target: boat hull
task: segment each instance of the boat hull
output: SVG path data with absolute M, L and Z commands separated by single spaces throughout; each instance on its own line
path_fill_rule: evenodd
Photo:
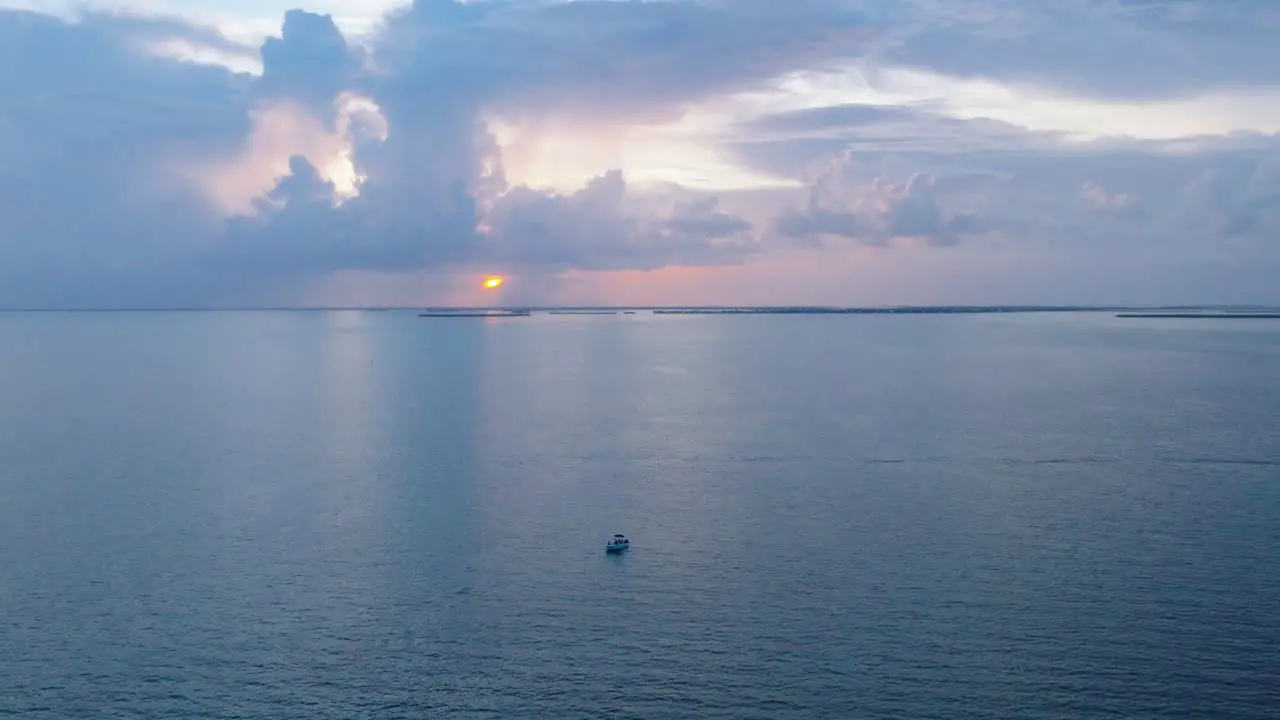
M 629 549 L 629 545 L 606 545 L 605 548 L 606 552 L 613 553 L 621 552 L 625 550 Z

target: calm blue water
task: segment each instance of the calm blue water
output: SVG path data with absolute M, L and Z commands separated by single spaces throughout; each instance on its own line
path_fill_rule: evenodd
M 420 319 L 409 313 L 0 314 L 0 714 L 33 718 L 1277 718 L 1280 705 L 1280 323 L 1122 320 L 1100 315 L 974 316 L 543 317 L 509 320 Z M 600 543 L 616 530 L 633 537 L 629 554 L 605 557 Z

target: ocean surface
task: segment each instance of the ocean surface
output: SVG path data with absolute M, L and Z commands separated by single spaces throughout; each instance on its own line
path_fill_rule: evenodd
M 45 313 L 0 315 L 0 716 L 31 718 L 895 718 L 1188 718 L 1280 718 L 1280 321 L 1124 320 L 1105 314 L 893 316 L 544 316 L 509 319 L 425 319 L 408 312 Z M 601 543 L 615 531 L 632 537 L 630 552 L 606 557 Z

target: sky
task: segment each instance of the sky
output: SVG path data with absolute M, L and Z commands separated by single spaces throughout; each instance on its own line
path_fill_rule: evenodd
M 1280 5 L 1271 0 L 421 0 L 312 0 L 304 6 L 278 0 L 0 0 L 0 308 L 424 305 L 941 304 L 1280 304 Z M 508 281 L 491 291 L 482 282 L 496 273 Z

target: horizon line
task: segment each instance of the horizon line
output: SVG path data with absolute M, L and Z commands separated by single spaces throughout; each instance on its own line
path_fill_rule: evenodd
M 1058 312 L 1103 312 L 1136 310 L 1280 309 L 1280 305 L 1247 303 L 1203 304 L 958 304 L 851 305 L 825 304 L 702 305 L 698 304 L 655 305 L 515 305 L 491 306 L 433 305 L 348 305 L 216 306 L 96 307 L 92 306 L 30 307 L 0 307 L 0 313 L 11 313 L 182 312 L 330 312 L 353 311 L 523 311 L 540 312 L 562 310 L 613 310 L 622 311 L 683 310 L 836 310 L 860 311 L 959 310 L 997 312 L 1033 311 Z

